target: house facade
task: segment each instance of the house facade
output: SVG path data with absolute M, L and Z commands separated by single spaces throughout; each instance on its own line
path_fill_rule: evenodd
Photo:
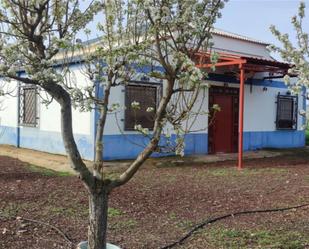
M 298 113 L 306 108 L 306 97 L 305 90 L 297 95 L 292 94 L 282 80 L 283 73 L 290 65 L 275 61 L 269 54 L 266 48 L 268 44 L 263 42 L 220 30 L 213 30 L 213 49 L 219 53 L 222 59 L 218 64 L 215 72 L 211 73 L 206 81 L 211 87 L 203 92 L 197 101 L 196 108 L 207 111 L 215 104 L 219 105 L 221 109 L 211 121 L 206 115 L 198 117 L 192 128 L 195 132 L 186 135 L 185 155 L 217 153 L 230 153 L 239 151 L 240 127 L 242 136 L 242 145 L 244 151 L 268 148 L 290 148 L 301 147 L 305 145 L 305 133 L 303 129 L 305 118 Z M 19 85 L 18 82 L 11 82 L 10 87 L 13 96 L 2 97 L 2 107 L 0 111 L 0 144 L 7 144 L 19 147 L 59 154 L 65 154 L 60 127 L 60 107 L 55 101 L 46 106 L 42 101 L 43 93 L 32 87 Z M 131 110 L 122 108 L 116 115 L 109 115 L 104 136 L 104 159 L 109 160 L 134 158 L 142 149 L 142 145 L 146 143 L 146 138 L 134 130 Z M 113 89 L 111 95 L 111 103 L 117 103 L 121 106 L 126 106 L 133 101 L 139 101 L 142 107 L 150 106 L 159 100 L 162 82 L 143 81 L 139 80 L 130 82 L 127 86 L 120 86 Z M 73 109 L 73 128 L 77 144 L 83 158 L 93 161 L 96 124 L 98 117 L 97 111 L 83 112 Z M 82 64 L 71 64 L 71 76 L 81 86 L 87 85 L 88 79 L 83 73 Z M 148 114 L 144 111 L 139 118 L 143 127 L 150 126 Z M 245 61 L 247 65 L 243 79 L 243 91 L 241 83 L 241 74 L 238 69 Z

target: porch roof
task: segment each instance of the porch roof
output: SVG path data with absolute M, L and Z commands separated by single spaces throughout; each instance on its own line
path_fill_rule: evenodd
M 259 57 L 248 56 L 236 54 L 232 54 L 217 52 L 219 57 L 216 63 L 211 63 L 211 56 L 212 56 L 210 52 L 197 52 L 193 57 L 194 61 L 196 62 L 196 66 L 203 69 L 211 68 L 214 66 L 217 68 L 225 68 L 232 71 L 232 70 L 241 65 L 245 71 L 245 73 L 269 73 L 269 77 L 273 76 L 277 78 L 282 77 L 286 74 L 288 74 L 288 70 L 294 66 L 288 63 L 282 62 L 277 61 Z
M 253 77 L 255 73 L 268 73 L 269 76 L 265 78 L 282 78 L 286 73 L 287 75 L 289 69 L 293 67 L 291 64 L 263 58 L 253 57 L 241 55 L 222 53 L 218 51 L 219 57 L 216 62 L 217 63 L 213 63 L 211 58 L 212 54 L 208 52 L 198 52 L 193 54 L 192 58 L 195 62 L 197 67 L 205 70 L 210 69 L 214 66 L 217 68 L 226 68 L 228 72 L 236 73 L 238 72 L 240 84 L 239 89 L 239 109 L 238 142 L 238 168 L 240 171 L 243 167 L 243 144 L 244 122 L 244 89 L 245 79 L 248 77 Z

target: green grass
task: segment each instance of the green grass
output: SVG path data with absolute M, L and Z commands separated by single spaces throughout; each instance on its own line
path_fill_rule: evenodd
M 65 208 L 61 207 L 57 207 L 52 206 L 48 207 L 48 211 L 47 209 L 48 214 L 59 215 L 64 215 L 66 217 L 74 217 L 76 216 L 78 212 L 75 208 L 71 207 L 67 207 Z
M 65 177 L 73 175 L 69 172 L 56 171 L 49 169 L 41 167 L 35 165 L 29 164 L 27 168 L 32 172 L 39 173 L 42 175 L 47 176 L 56 176 Z
M 108 217 L 110 218 L 117 217 L 123 215 L 123 212 L 120 210 L 115 208 L 109 207 L 108 210 Z
M 263 174 L 283 174 L 288 172 L 288 170 L 287 169 L 279 168 L 249 168 L 239 171 L 234 168 L 228 167 L 224 167 L 226 168 L 212 168 L 208 170 L 208 173 L 213 176 L 219 177 L 230 176 L 236 176 L 234 177 L 241 176 L 249 176 Z
M 127 218 L 123 220 L 118 220 L 114 223 L 115 222 L 110 223 L 109 226 L 111 230 L 121 230 L 123 229 L 130 230 L 132 229 L 138 224 L 137 221 L 131 218 Z
M 89 206 L 77 204 L 76 205 L 68 207 L 62 207 L 50 205 L 46 205 L 44 208 L 45 213 L 48 214 L 56 215 L 56 216 L 60 215 L 71 218 L 80 216 L 83 217 L 87 217 L 89 212 L 88 207 Z M 122 211 L 118 209 L 110 207 L 109 209 L 108 207 L 108 218 L 117 218 L 123 215 Z M 10 211 L 11 209 L 7 210 Z
M 20 206 L 19 206 L 15 203 L 8 203 L 8 205 L 0 209 L 0 216 L 7 218 L 9 218 L 13 217 L 17 215 L 19 210 L 20 210 Z
M 3 216 L 1 217 L 9 218 L 13 217 L 18 216 L 19 212 L 26 210 L 28 210 L 35 207 L 35 204 L 29 203 L 19 203 L 9 202 L 4 205 L 6 206 L 1 206 L 0 209 L 0 217 Z
M 222 228 L 213 228 L 203 233 L 209 243 L 217 248 L 240 249 L 250 248 L 285 249 L 303 249 L 305 244 L 309 242 L 305 235 L 295 231 L 288 231 L 280 230 L 276 231 L 256 230 L 242 230 Z
M 108 218 L 110 222 L 109 223 L 109 228 L 112 230 L 121 230 L 125 229 L 126 230 L 130 230 L 134 228 L 138 223 L 135 219 L 128 217 L 126 217 L 124 212 L 121 210 L 116 208 L 110 207 L 108 209 Z
M 305 181 L 309 183 L 309 175 L 305 175 L 304 178 Z
M 309 129 L 307 129 L 305 133 L 306 137 L 306 145 L 309 145 Z

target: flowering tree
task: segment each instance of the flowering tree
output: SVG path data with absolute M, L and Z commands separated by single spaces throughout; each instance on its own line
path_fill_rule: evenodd
M 90 204 L 90 231 L 95 234 L 89 237 L 89 248 L 103 248 L 106 228 L 108 194 L 115 188 L 127 183 L 134 175 L 149 156 L 154 152 L 161 152 L 172 147 L 177 154 L 183 155 L 185 134 L 189 132 L 197 115 L 204 114 L 200 110 L 194 113 L 193 106 L 205 87 L 203 80 L 206 75 L 197 68 L 192 60 L 194 54 L 200 50 L 208 51 L 210 44 L 210 30 L 217 17 L 220 16 L 219 11 L 223 6 L 223 1 L 218 0 L 192 1 L 129 1 L 125 4 L 121 1 L 109 1 L 105 0 L 103 11 L 106 20 L 99 27 L 102 37 L 94 53 L 84 48 L 84 54 L 88 55 L 86 72 L 89 78 L 101 83 L 104 93 L 102 97 L 94 96 L 93 92 L 75 89 L 84 101 L 79 101 L 83 109 L 88 108 L 94 102 L 99 109 L 100 115 L 97 126 L 95 159 L 93 175 L 97 178 L 95 189 L 98 192 L 92 193 Z M 147 112 L 154 112 L 153 119 L 154 126 L 151 132 L 136 122 L 135 130 L 148 138 L 148 143 L 126 170 L 115 179 L 111 179 L 104 173 L 103 148 L 109 144 L 104 144 L 104 131 L 108 114 L 117 113 L 121 106 L 117 103 L 110 103 L 110 96 L 113 88 L 126 84 L 138 71 L 140 76 L 163 81 L 162 96 L 156 108 L 151 106 L 147 108 Z M 137 111 L 140 107 L 140 103 L 133 101 L 130 106 Z M 166 143 L 159 143 L 163 136 Z M 171 143 L 171 131 L 175 136 Z M 126 21 L 122 17 L 126 15 Z
M 64 145 L 73 169 L 78 172 L 89 193 L 89 222 L 88 243 L 90 249 L 106 249 L 106 241 L 108 198 L 112 190 L 128 182 L 152 153 L 161 151 L 161 137 L 170 138 L 168 127 L 176 136 L 175 149 L 178 154 L 183 154 L 184 144 L 184 136 L 190 129 L 200 111 L 193 111 L 193 107 L 205 86 L 202 82 L 206 75 L 195 67 L 193 59 L 196 52 L 210 49 L 210 31 L 223 5 L 224 0 L 132 0 L 124 1 L 118 0 L 92 1 L 84 11 L 80 9 L 78 0 L 40 0 L 34 1 L 12 0 L 2 0 L 1 4 L 0 21 L 3 26 L 0 32 L 0 73 L 8 82 L 15 80 L 25 84 L 33 84 L 46 92 L 61 105 L 61 128 Z M 147 108 L 147 112 L 153 112 L 153 127 L 151 131 L 137 123 L 134 128 L 149 140 L 144 148 L 123 173 L 116 177 L 110 178 L 105 172 L 103 158 L 104 138 L 104 131 L 108 114 L 118 111 L 119 105 L 110 101 L 113 88 L 124 85 L 140 71 L 142 76 L 163 81 L 162 95 L 157 106 Z M 83 110 L 90 110 L 94 108 L 100 113 L 96 131 L 95 158 L 92 169 L 87 168 L 81 157 L 73 136 L 72 127 L 72 106 L 77 106 Z M 94 46 L 75 42 L 75 35 L 86 26 L 98 11 L 103 11 L 103 20 L 97 27 L 102 36 Z M 92 83 L 82 88 L 72 82 L 68 82 L 69 61 L 79 56 L 84 61 L 85 71 Z M 98 96 L 96 92 L 97 86 L 104 91 L 103 96 Z M 139 103 L 135 101 L 130 105 L 134 109 L 139 110 Z M 62 65 L 55 69 L 55 64 Z
M 304 85 L 305 87 L 309 86 L 309 50 L 308 35 L 303 29 L 303 23 L 305 16 L 305 3 L 301 1 L 298 11 L 298 15 L 292 16 L 291 22 L 294 28 L 296 35 L 297 40 L 297 44 L 294 45 L 290 39 L 289 34 L 283 34 L 273 25 L 270 27 L 271 31 L 275 36 L 281 43 L 282 47 L 272 45 L 269 47 L 271 51 L 279 53 L 283 60 L 287 61 L 289 63 L 293 64 L 293 68 L 289 69 L 288 74 L 284 78 L 285 82 L 290 86 L 293 91 L 297 93 L 301 90 Z M 293 81 L 290 79 L 290 75 L 297 75 L 298 78 L 297 81 Z
M 4 102 L 3 98 L 4 92 L 3 87 L 4 86 L 0 85 L 0 111 L 3 110 L 3 100 Z
M 4 93 L 3 88 L 0 84 L 0 112 L 3 111 L 4 107 L 4 103 L 2 102 L 4 102 L 3 97 Z M 0 140 L 3 135 L 5 131 L 4 127 L 3 129 L 0 129 Z M 0 127 L 2 123 L 2 121 L 1 116 L 0 118 Z

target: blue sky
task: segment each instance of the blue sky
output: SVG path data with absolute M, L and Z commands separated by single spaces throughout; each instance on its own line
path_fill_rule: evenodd
M 229 0 L 222 12 L 222 18 L 217 21 L 215 27 L 228 31 L 260 40 L 279 45 L 275 37 L 271 33 L 269 29 L 270 25 L 273 24 L 282 32 L 290 34 L 291 39 L 295 42 L 293 28 L 290 22 L 292 16 L 297 13 L 300 0 Z M 305 0 L 306 6 L 307 6 L 306 11 L 307 17 L 304 24 L 304 30 L 309 33 L 309 0 Z M 94 22 L 97 23 L 102 18 L 100 15 L 96 17 Z M 94 24 L 89 25 L 91 30 L 95 30 Z M 95 33 L 93 33 L 90 38 L 96 37 Z M 81 35 L 82 40 L 87 39 Z M 85 3 L 81 5 L 87 4 Z
M 269 25 L 274 24 L 281 32 L 288 33 L 293 40 L 295 35 L 294 35 L 292 26 L 290 23 L 290 18 L 298 12 L 299 0 L 230 0 L 226 5 L 222 12 L 222 18 L 218 20 L 215 26 L 225 30 L 254 38 L 274 44 L 278 44 L 276 40 L 269 30 Z M 306 13 L 308 17 L 305 21 L 304 26 L 304 31 L 309 32 L 309 0 L 306 0 Z

